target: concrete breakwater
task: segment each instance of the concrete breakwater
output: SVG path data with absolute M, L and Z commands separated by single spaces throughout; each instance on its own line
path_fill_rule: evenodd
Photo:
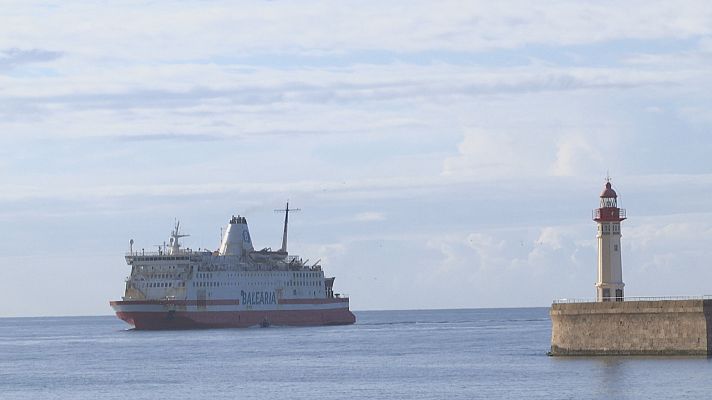
M 615 302 L 561 303 L 554 303 L 549 311 L 552 323 L 551 355 L 557 356 L 580 355 L 696 355 L 705 356 L 712 355 L 712 300 L 685 300 L 625 301 Z

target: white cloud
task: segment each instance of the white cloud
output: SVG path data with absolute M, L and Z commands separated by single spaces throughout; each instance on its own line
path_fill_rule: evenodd
M 523 227 L 491 232 L 474 232 L 463 236 L 453 235 L 429 241 L 429 247 L 438 250 L 442 255 L 435 271 L 421 270 L 420 277 L 421 281 L 433 280 L 432 284 L 445 285 L 454 293 L 463 293 L 458 296 L 459 302 L 485 305 L 504 304 L 509 306 L 546 305 L 553 297 L 566 295 L 567 290 L 578 296 L 584 295 L 589 282 L 577 279 L 587 266 L 580 263 L 574 255 L 584 248 L 587 256 L 582 259 L 590 263 L 591 275 L 595 275 L 595 262 L 591 262 L 596 251 L 585 243 L 578 243 L 587 232 L 580 226 L 552 226 L 540 229 Z
M 542 132 L 540 127 L 533 128 L 529 131 L 511 132 L 509 128 L 498 131 L 470 130 L 458 146 L 458 155 L 446 158 L 443 165 L 443 175 L 447 177 L 452 176 L 463 176 L 480 180 L 513 179 L 519 180 L 533 177 L 558 176 L 575 176 L 588 175 L 602 171 L 603 157 L 599 154 L 599 150 L 589 142 L 594 140 L 599 141 L 609 135 L 568 135 L 558 138 L 558 131 Z M 607 144 L 604 148 L 611 148 Z
M 444 176 L 475 176 L 483 180 L 494 179 L 528 170 L 524 164 L 525 160 L 519 159 L 518 155 L 522 152 L 515 150 L 516 141 L 505 133 L 493 132 L 487 132 L 480 130 L 472 130 L 465 134 L 463 140 L 458 146 L 458 155 L 448 158 L 444 161 L 443 172 Z
M 636 222 L 631 221 L 623 226 L 623 244 L 624 280 L 627 285 L 627 294 L 647 296 L 674 295 L 698 295 L 711 293 L 711 289 L 708 283 L 712 277 L 708 261 L 712 255 L 712 214 L 684 214 L 651 218 L 641 218 Z
M 356 214 L 354 218 L 357 221 L 362 222 L 366 222 L 381 221 L 385 220 L 385 216 L 383 213 L 379 212 L 371 211 L 367 211 L 369 212 L 364 212 Z
M 562 248 L 562 234 L 561 230 L 550 227 L 542 228 L 541 232 L 538 238 L 535 243 L 538 246 L 547 246 L 554 250 L 558 250 Z
M 569 135 L 558 140 L 556 159 L 551 169 L 551 173 L 556 176 L 573 176 L 586 174 L 590 174 L 597 171 L 601 171 L 604 167 L 604 160 L 597 147 L 588 139 L 582 135 Z M 595 139 L 596 135 L 589 135 Z

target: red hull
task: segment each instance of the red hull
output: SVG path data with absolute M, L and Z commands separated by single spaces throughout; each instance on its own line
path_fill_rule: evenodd
M 346 325 L 355 323 L 355 315 L 345 308 L 337 309 L 309 310 L 237 311 L 177 311 L 155 312 L 123 311 L 116 311 L 117 316 L 137 329 L 144 330 L 186 329 L 213 328 L 228 328 L 273 325 L 294 326 Z

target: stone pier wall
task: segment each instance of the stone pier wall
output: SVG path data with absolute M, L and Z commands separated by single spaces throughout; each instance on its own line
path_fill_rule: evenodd
M 553 304 L 550 310 L 552 325 L 551 356 L 582 355 L 712 355 L 712 300 L 703 300 L 672 300 Z

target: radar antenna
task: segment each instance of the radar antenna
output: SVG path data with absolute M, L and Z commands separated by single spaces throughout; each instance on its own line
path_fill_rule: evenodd
M 276 212 L 285 212 L 284 229 L 282 242 L 282 246 L 279 251 L 282 252 L 287 252 L 287 240 L 288 222 L 288 218 L 289 212 L 294 211 L 300 211 L 302 210 L 297 208 L 295 209 L 290 209 L 289 206 L 289 201 L 287 201 L 285 209 L 273 210 Z

